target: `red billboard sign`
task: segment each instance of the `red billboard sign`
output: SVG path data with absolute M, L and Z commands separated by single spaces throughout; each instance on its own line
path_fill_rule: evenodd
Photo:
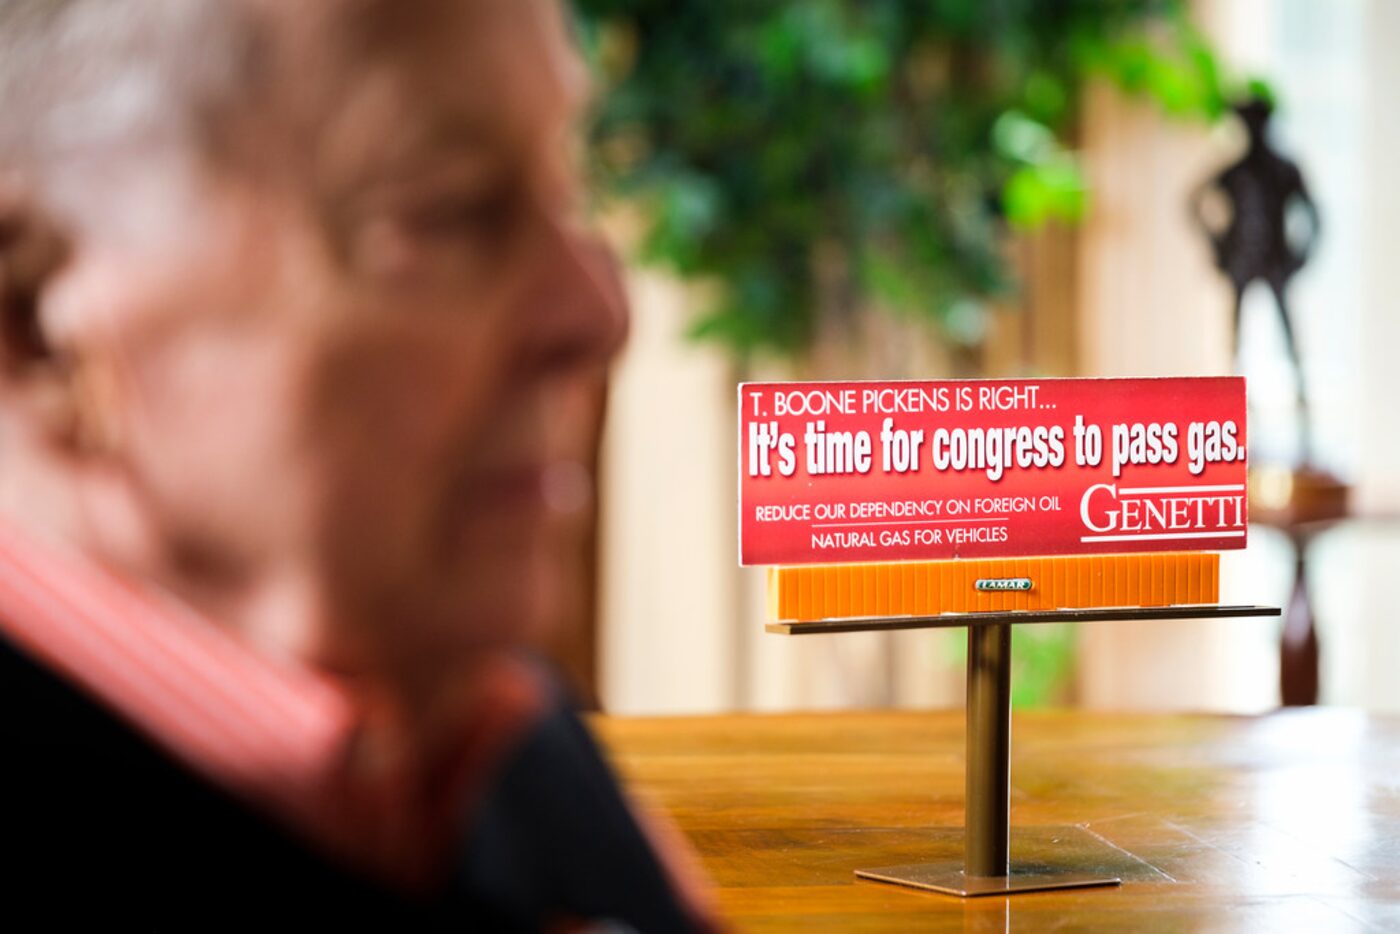
M 1239 377 L 785 383 L 746 383 L 738 386 L 740 563 L 777 565 L 953 558 L 1243 548 L 1247 533 L 1245 383 Z

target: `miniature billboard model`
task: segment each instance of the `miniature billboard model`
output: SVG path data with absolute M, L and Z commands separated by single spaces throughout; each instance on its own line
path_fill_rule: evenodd
M 922 863 L 855 870 L 861 878 L 968 896 L 1119 883 L 1117 876 L 1078 871 L 1084 865 L 1109 866 L 1121 855 L 1079 827 L 1042 829 L 1032 860 L 1013 868 L 1009 792 L 1011 625 L 1023 623 L 1197 617 L 1277 616 L 1278 607 L 1219 606 L 1219 550 L 1244 548 L 1248 538 L 1245 380 L 1237 376 L 1207 378 L 748 383 L 738 386 L 739 563 L 769 566 L 769 631 L 790 635 L 961 626 L 968 627 L 966 814 L 962 863 Z
M 774 619 L 789 620 L 963 612 L 1215 603 L 1218 599 L 1218 556 L 1204 551 L 1244 547 L 1247 535 L 1245 386 L 1242 377 L 1215 378 L 803 383 L 750 383 L 740 385 L 740 563 L 771 566 L 770 605 Z

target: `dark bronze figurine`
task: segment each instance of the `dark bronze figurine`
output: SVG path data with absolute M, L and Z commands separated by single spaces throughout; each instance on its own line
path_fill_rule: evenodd
M 1229 277 L 1234 288 L 1233 340 L 1238 353 L 1242 299 L 1247 286 L 1258 280 L 1267 284 L 1275 297 L 1280 323 L 1296 378 L 1301 426 L 1301 446 L 1304 463 L 1309 460 L 1309 415 L 1305 382 L 1296 336 L 1287 303 L 1286 286 L 1291 277 L 1304 265 L 1317 241 L 1320 225 L 1317 208 L 1309 195 L 1297 165 L 1271 148 L 1267 134 L 1272 105 L 1255 97 L 1234 109 L 1248 131 L 1248 145 L 1242 157 L 1196 191 L 1191 202 L 1193 217 L 1212 243 L 1217 267 Z M 1210 222 L 1206 209 L 1207 198 L 1216 191 L 1228 201 L 1229 217 L 1223 224 Z M 1290 230 L 1289 217 L 1300 207 L 1308 220 L 1306 231 Z

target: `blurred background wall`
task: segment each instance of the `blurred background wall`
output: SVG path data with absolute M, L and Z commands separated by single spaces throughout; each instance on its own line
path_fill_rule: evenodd
M 651 266 L 629 268 L 635 332 L 610 389 L 600 495 L 598 691 L 605 710 L 636 713 L 858 706 L 943 706 L 961 704 L 962 633 L 924 632 L 793 639 L 763 633 L 763 571 L 736 567 L 734 384 L 741 378 L 793 376 L 781 363 L 746 363 L 685 335 L 705 292 Z M 1320 249 L 1293 284 L 1291 295 L 1312 394 L 1320 460 L 1356 485 L 1356 511 L 1372 518 L 1338 527 L 1316 541 L 1308 570 L 1321 648 L 1321 701 L 1400 710 L 1400 637 L 1389 582 L 1400 567 L 1400 534 L 1387 517 L 1400 512 L 1400 441 L 1394 436 L 1400 395 L 1400 235 L 1391 219 L 1400 215 L 1400 183 L 1393 170 L 1400 147 L 1400 5 L 1386 0 L 1213 0 L 1192 5 L 1194 18 L 1226 62 L 1243 72 L 1267 74 L 1280 100 L 1275 141 L 1301 165 L 1324 220 Z M 1194 375 L 1230 372 L 1229 293 L 1185 207 L 1191 190 L 1240 151 L 1239 128 L 1175 119 L 1099 80 L 1089 85 L 1073 135 L 1090 194 L 1090 209 L 1076 226 L 1053 224 L 1012 239 L 1007 249 L 1025 284 L 1018 299 L 991 315 L 972 352 L 931 335 L 923 325 L 889 315 L 872 322 L 861 365 L 880 368 L 883 348 L 899 348 L 890 377 Z M 1261 711 L 1279 704 L 1279 622 L 1275 619 L 1084 625 L 1076 631 L 1027 626 L 1017 631 L 1018 676 L 1030 686 L 1016 701 L 1132 708 Z M 1292 384 L 1263 292 L 1246 296 L 1240 371 L 1250 378 L 1252 450 L 1288 447 Z M 1287 538 L 1260 527 L 1246 552 L 1226 556 L 1222 598 L 1228 602 L 1287 603 L 1294 560 Z

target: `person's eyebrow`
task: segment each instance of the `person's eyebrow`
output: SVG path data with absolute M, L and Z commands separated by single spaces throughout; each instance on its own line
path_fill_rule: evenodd
M 419 125 L 402 134 L 396 142 L 386 153 L 385 163 L 390 167 L 408 166 L 415 168 L 448 160 L 458 163 L 474 160 L 480 162 L 494 161 L 515 146 L 514 134 L 507 132 L 502 125 L 485 119 L 463 118 L 448 118 Z
M 394 127 L 372 146 L 355 138 L 376 125 L 371 120 L 351 129 L 337 145 L 345 159 L 337 168 L 332 161 L 327 181 L 332 193 L 354 201 L 368 192 L 383 194 L 385 189 L 420 190 L 430 184 L 449 183 L 463 185 L 482 184 L 499 175 L 504 164 L 509 163 L 516 146 L 504 128 L 485 118 L 454 117 L 406 121 Z

